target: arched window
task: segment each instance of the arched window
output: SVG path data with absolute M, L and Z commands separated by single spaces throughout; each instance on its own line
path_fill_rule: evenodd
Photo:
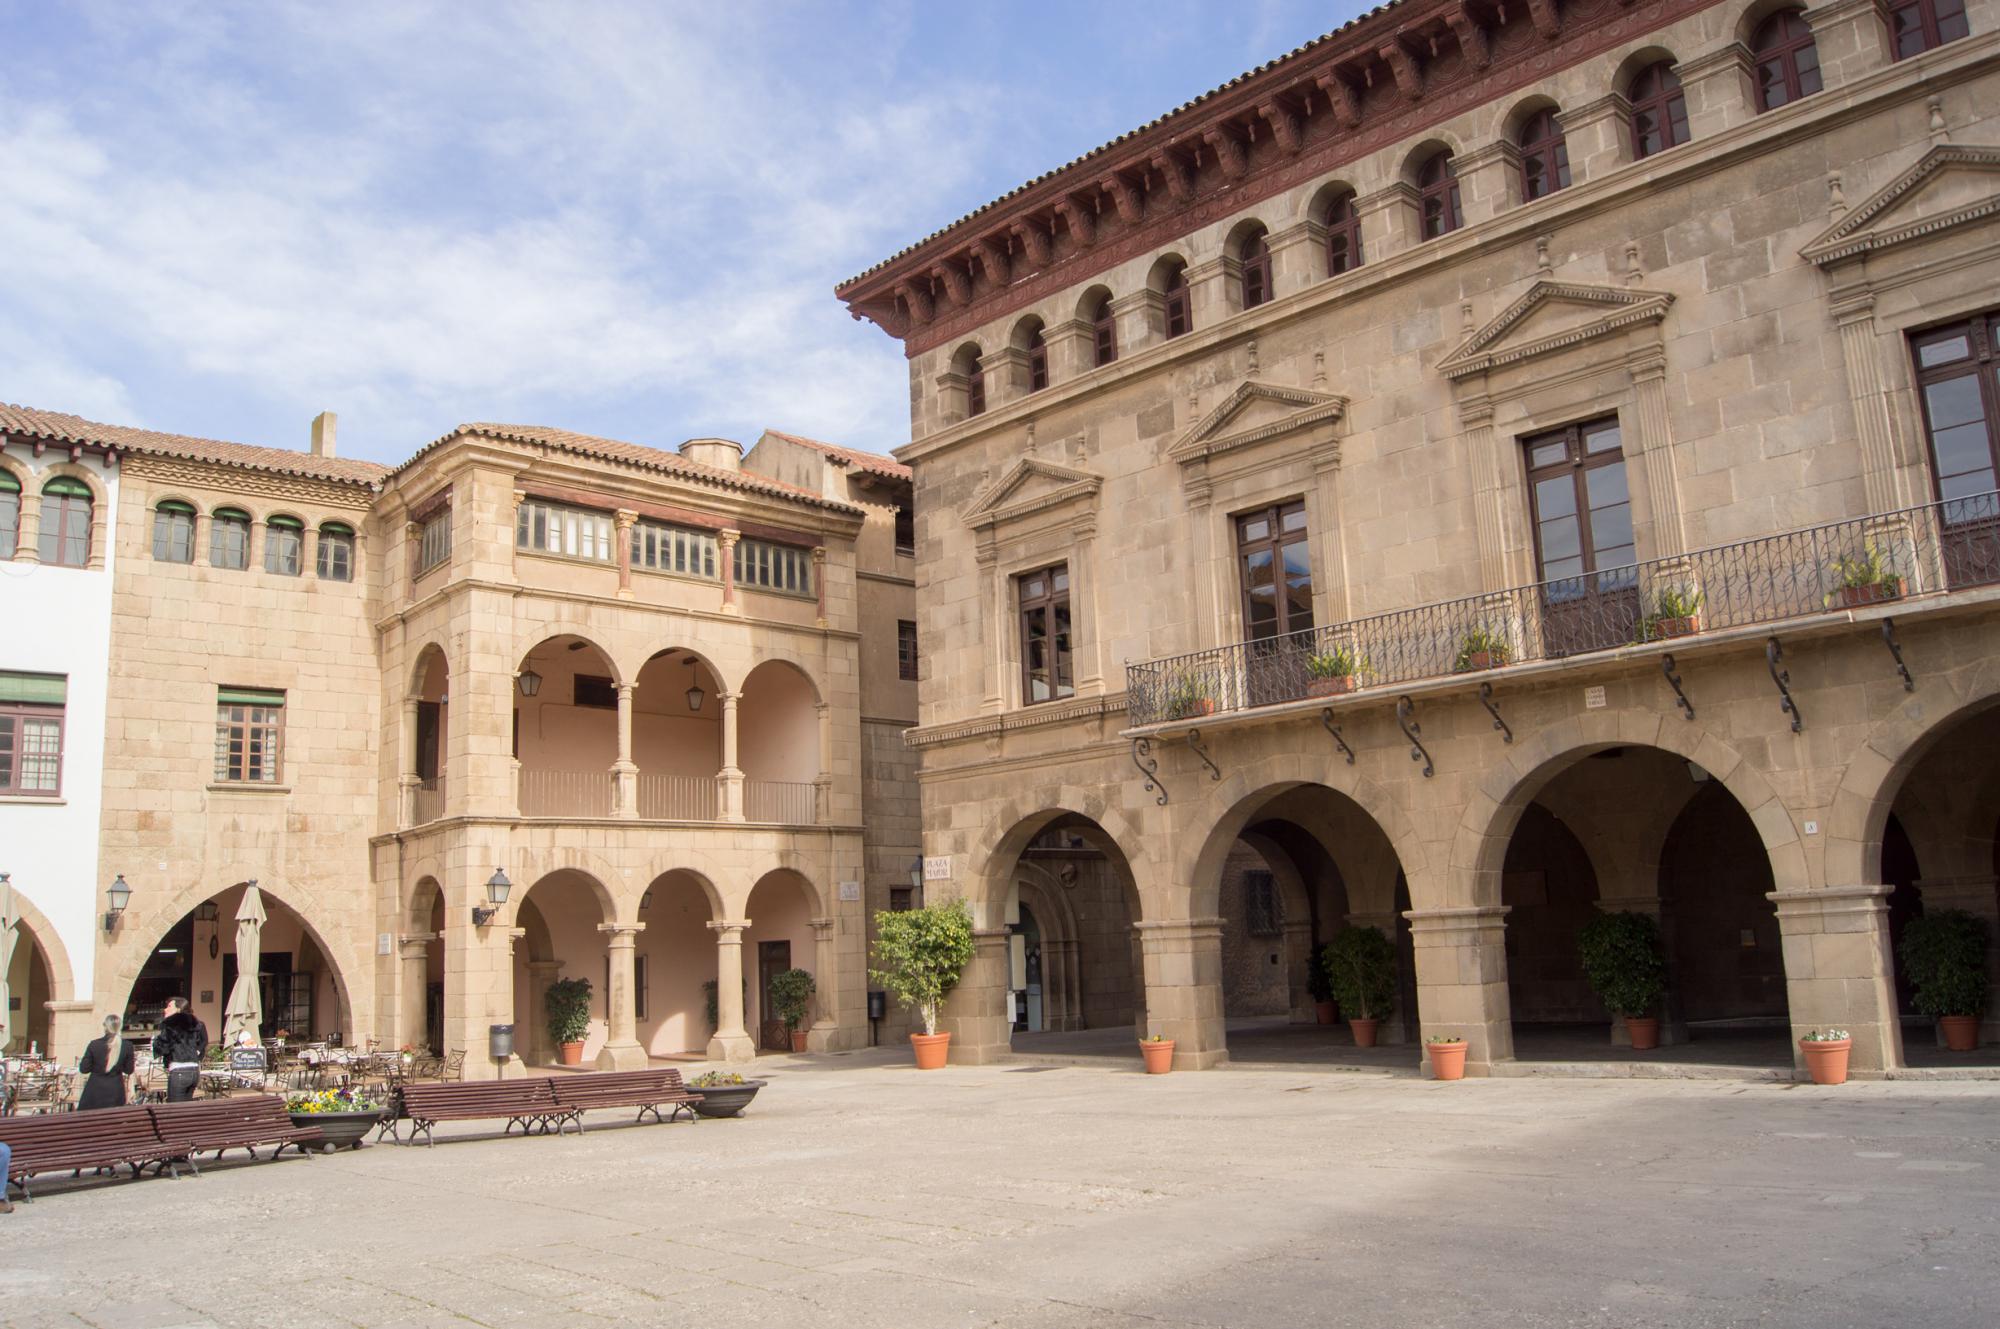
M 977 416 L 984 413 L 987 407 L 983 358 L 975 355 L 970 362 L 967 374 L 967 407 L 968 417 Z
M 1033 392 L 1046 388 L 1049 384 L 1048 353 L 1043 329 L 1037 325 L 1029 335 L 1027 346 L 1029 373 L 1029 390 Z
M 1545 108 L 1532 114 L 1522 126 L 1518 137 L 1521 159 L 1524 201 L 1531 201 L 1544 197 L 1569 186 L 1571 179 L 1565 139 L 1553 108 Z
M 1964 0 L 1891 0 L 1889 11 L 1896 60 L 1920 54 L 1942 44 L 1970 35 Z
M 1111 297 L 1107 294 L 1099 298 L 1092 319 L 1094 346 L 1094 364 L 1101 367 L 1115 362 L 1118 355 L 1115 322 Z
M 1165 303 L 1166 335 L 1169 339 L 1181 336 L 1192 330 L 1191 301 L 1183 265 L 1175 264 L 1169 268 L 1165 275 L 1162 288 Z
M 0 559 L 13 559 L 17 552 L 20 516 L 20 482 L 8 472 L 0 471 Z
M 1822 90 L 1822 80 L 1814 39 L 1801 11 L 1794 9 L 1773 14 L 1760 25 L 1752 40 L 1758 86 L 1759 109 L 1767 111 Z
M 249 542 L 250 519 L 247 513 L 235 508 L 218 508 L 212 514 L 210 522 L 211 534 L 211 565 L 219 569 L 242 570 L 247 569 Z
M 190 503 L 167 499 L 156 506 L 152 534 L 152 556 L 157 561 L 185 564 L 193 563 L 196 511 Z
M 1327 237 L 1327 263 L 1329 276 L 1339 275 L 1359 267 L 1364 262 L 1361 240 L 1360 218 L 1354 204 L 1354 195 L 1349 192 L 1336 196 L 1327 208 L 1325 221 Z
M 1635 158 L 1644 158 L 1688 141 L 1689 135 L 1685 101 L 1676 69 L 1671 61 L 1660 61 L 1641 70 L 1631 82 L 1629 96 L 1632 112 L 1632 124 Z
M 1423 163 L 1418 176 L 1420 203 L 1421 238 L 1427 240 L 1439 237 L 1459 228 L 1462 222 L 1459 188 L 1450 152 L 1446 150 L 1437 152 Z
M 89 564 L 92 517 L 92 496 L 89 487 L 81 481 L 70 477 L 59 476 L 48 481 L 42 491 L 39 546 L 40 559 L 44 565 L 81 568 Z
M 302 574 L 304 523 L 298 519 L 288 516 L 273 516 L 267 521 L 264 551 L 264 570 L 277 575 L 297 576 Z
M 340 523 L 328 522 L 319 529 L 316 553 L 316 574 L 320 580 L 348 582 L 353 579 L 353 548 L 354 536 L 352 528 Z
M 1260 228 L 1243 239 L 1239 257 L 1242 287 L 1242 308 L 1247 309 L 1256 307 L 1272 298 L 1272 266 L 1267 233 Z

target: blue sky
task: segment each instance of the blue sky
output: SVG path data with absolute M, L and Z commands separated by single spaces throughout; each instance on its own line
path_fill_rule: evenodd
M 300 448 L 317 410 L 340 412 L 342 454 L 395 462 L 462 420 L 543 423 L 665 447 L 702 434 L 749 440 L 768 425 L 885 451 L 907 437 L 907 374 L 898 345 L 833 300 L 832 285 L 1023 181 L 1343 22 L 1364 6 L 1341 1 L 1091 0 L 1003 5 L 869 4 L 82 4 L 0 0 L 8 57 L 0 108 L 0 400 L 183 433 Z

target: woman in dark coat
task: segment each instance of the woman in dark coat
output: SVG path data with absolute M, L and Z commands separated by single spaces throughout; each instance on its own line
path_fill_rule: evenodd
M 79 1110 L 124 1106 L 127 1101 L 127 1079 L 135 1070 L 135 1048 L 131 1041 L 122 1036 L 122 1021 L 117 1015 L 108 1015 L 104 1021 L 104 1036 L 90 1042 L 78 1068 L 88 1077 L 79 1099 Z

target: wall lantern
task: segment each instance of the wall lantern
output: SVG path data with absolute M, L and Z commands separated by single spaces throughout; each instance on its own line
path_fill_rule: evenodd
M 196 922 L 216 923 L 219 917 L 219 907 L 213 900 L 203 902 L 195 907 L 194 918 Z
M 489 926 L 509 897 L 512 884 L 502 869 L 497 869 L 485 886 L 490 907 L 485 908 L 475 905 L 472 912 L 474 926 L 479 927 Z
M 518 686 L 522 696 L 528 698 L 536 696 L 539 691 L 543 677 L 531 669 L 521 671 L 517 678 Z
M 923 861 L 920 856 L 912 860 L 909 869 L 909 879 L 913 890 L 921 890 L 924 882 Z
M 689 711 L 698 713 L 701 709 L 705 696 L 704 690 L 699 686 L 696 662 L 692 654 L 689 661 L 690 675 L 690 685 L 687 689 L 685 695 Z
M 119 918 L 127 907 L 132 891 L 125 881 L 121 872 L 107 889 L 108 912 L 104 915 L 103 922 L 104 931 L 108 935 L 114 932 Z

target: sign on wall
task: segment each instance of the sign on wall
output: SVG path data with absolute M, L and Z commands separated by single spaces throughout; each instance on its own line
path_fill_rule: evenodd
M 953 860 L 951 855 L 928 856 L 923 859 L 923 873 L 925 881 L 950 881 L 953 875 Z
M 838 884 L 838 899 L 844 902 L 858 902 L 861 898 L 861 884 L 857 881 L 843 881 Z

